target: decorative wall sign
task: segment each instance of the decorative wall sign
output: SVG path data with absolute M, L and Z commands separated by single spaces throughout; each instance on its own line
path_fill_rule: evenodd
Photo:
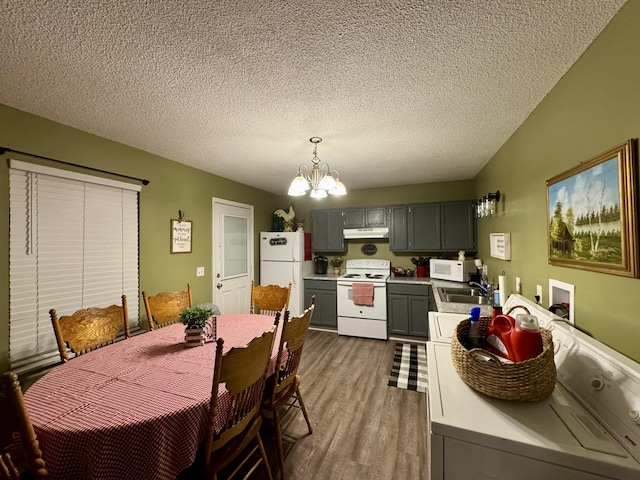
M 510 233 L 490 233 L 490 253 L 491 257 L 497 258 L 505 260 L 511 260 Z
M 192 249 L 192 221 L 173 219 L 171 221 L 171 245 L 170 253 L 191 253 Z
M 361 253 L 365 255 L 369 256 L 373 255 L 377 253 L 377 249 L 376 245 L 372 244 L 363 244 L 361 248 Z
M 547 181 L 548 256 L 549 264 L 638 278 L 638 251 L 636 187 L 637 168 L 634 139 L 628 141 L 582 163 L 575 167 L 552 178 Z

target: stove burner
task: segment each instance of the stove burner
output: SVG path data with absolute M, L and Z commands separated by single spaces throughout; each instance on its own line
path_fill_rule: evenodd
M 350 272 L 352 273 L 347 273 L 340 277 L 341 280 L 348 280 L 352 282 L 362 281 L 366 281 L 368 280 L 374 282 L 385 282 L 388 275 L 381 273 L 376 273 L 356 272 L 358 273 Z

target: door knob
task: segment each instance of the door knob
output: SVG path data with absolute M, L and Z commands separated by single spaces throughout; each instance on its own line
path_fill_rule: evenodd
M 223 283 L 217 283 L 216 286 L 216 288 L 221 289 L 223 285 L 221 284 Z

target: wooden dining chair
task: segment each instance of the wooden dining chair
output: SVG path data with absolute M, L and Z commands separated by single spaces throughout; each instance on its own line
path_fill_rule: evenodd
M 247 346 L 231 348 L 227 353 L 223 354 L 224 339 L 217 340 L 214 374 L 210 405 L 207 436 L 204 445 L 202 474 L 209 478 L 217 479 L 217 473 L 243 454 L 242 461 L 237 465 L 228 478 L 234 477 L 258 449 L 260 457 L 251 467 L 245 479 L 253 473 L 260 463 L 264 463 L 268 479 L 273 480 L 268 460 L 259 432 L 262 422 L 260 405 L 264 389 L 266 373 L 273 350 L 275 335 L 280 317 L 277 313 L 274 328 L 255 338 Z M 254 445 L 247 453 L 245 449 L 254 441 Z M 219 393 L 221 388 L 226 390 L 227 396 Z
M 148 296 L 144 290 L 142 294 L 150 331 L 156 327 L 160 328 L 180 321 L 179 317 L 180 313 L 183 308 L 193 306 L 192 297 L 191 285 L 187 284 L 187 291 L 165 292 L 161 292 L 153 296 Z
M 26 478 L 39 479 L 48 478 L 48 474 L 35 432 L 28 416 L 18 378 L 13 372 L 5 372 L 0 379 L 0 430 L 0 479 L 17 480 Z
M 250 312 L 251 314 L 256 313 L 275 316 L 276 313 L 281 313 L 288 309 L 292 283 L 289 283 L 288 287 L 283 287 L 276 285 L 257 285 L 252 281 Z
M 68 349 L 76 356 L 101 347 L 114 342 L 122 328 L 126 339 L 130 337 L 127 302 L 126 295 L 122 295 L 122 305 L 113 305 L 106 307 L 91 307 L 79 310 L 70 315 L 59 317 L 55 309 L 49 311 L 62 362 L 69 361 Z
M 274 374 L 267 379 L 262 405 L 264 411 L 270 413 L 269 417 L 274 425 L 281 479 L 284 480 L 284 454 L 281 435 L 301 410 L 307 423 L 309 434 L 313 433 L 308 414 L 299 389 L 301 378 L 297 372 L 301 359 L 304 343 L 315 307 L 315 295 L 311 301 L 310 307 L 305 310 L 302 315 L 288 318 L 289 312 L 285 311 L 276 363 L 279 367 Z M 293 410 L 287 419 L 286 423 L 282 425 L 283 420 L 291 410 Z

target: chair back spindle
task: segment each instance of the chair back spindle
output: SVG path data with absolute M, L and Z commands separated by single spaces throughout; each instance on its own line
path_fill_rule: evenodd
M 41 479 L 48 478 L 48 474 L 35 432 L 28 416 L 18 378 L 13 372 L 6 372 L 0 379 L 0 437 L 0 479 L 9 480 L 18 480 L 22 478 L 30 478 Z

